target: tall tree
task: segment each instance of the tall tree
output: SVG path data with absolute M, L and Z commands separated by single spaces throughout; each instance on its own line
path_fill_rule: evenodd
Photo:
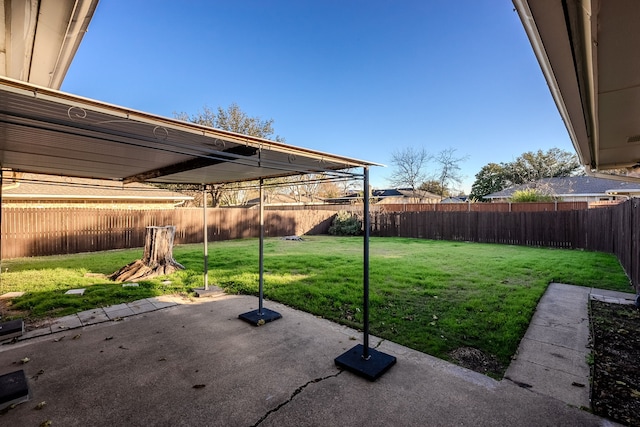
M 505 164 L 506 177 L 511 185 L 516 185 L 534 181 L 544 178 L 572 176 L 580 172 L 581 166 L 576 155 L 566 151 L 556 148 L 552 148 L 545 152 L 541 150 L 534 152 L 525 152 L 512 162 Z
M 284 142 L 284 138 L 274 134 L 273 119 L 263 119 L 258 116 L 254 117 L 248 116 L 236 103 L 232 103 L 227 109 L 220 107 L 214 110 L 206 106 L 200 111 L 193 115 L 182 112 L 178 113 L 174 112 L 174 117 L 177 119 L 228 131 Z M 215 184 L 206 186 L 210 203 L 214 206 L 246 203 L 248 193 L 233 184 Z M 187 193 L 201 200 L 200 194 L 196 194 L 192 191 L 186 190 L 178 185 L 172 185 L 167 187 Z
M 460 163 L 468 159 L 468 156 L 456 157 L 455 155 L 456 149 L 452 148 L 448 148 L 439 152 L 435 159 L 438 166 L 438 170 L 437 175 L 441 190 L 440 195 L 444 197 L 445 192 L 451 193 L 452 189 L 451 186 L 455 184 L 459 184 L 462 180 Z
M 438 195 L 442 197 L 446 197 L 450 196 L 449 191 L 441 185 L 440 180 L 429 180 L 425 181 L 419 186 L 418 190 L 426 191 Z
M 397 187 L 408 187 L 415 191 L 421 183 L 425 181 L 427 176 L 426 171 L 427 165 L 433 156 L 428 153 L 423 147 L 420 148 L 409 147 L 396 150 L 392 153 L 391 162 L 395 168 L 389 180 L 391 184 Z
M 475 176 L 475 180 L 472 186 L 470 196 L 473 199 L 478 200 L 482 200 L 486 195 L 503 190 L 507 185 L 506 171 L 505 170 L 504 164 L 490 163 L 481 168 L 481 169 Z
M 539 180 L 543 178 L 573 176 L 581 174 L 581 166 L 576 155 L 557 148 L 552 148 L 544 152 L 540 150 L 533 152 L 525 152 L 512 162 L 496 164 L 490 163 L 484 166 L 476 176 L 472 189 L 471 196 L 477 199 L 481 199 L 487 195 L 504 189 L 514 185 L 518 185 Z
M 199 124 L 206 126 L 247 135 L 284 142 L 284 138 L 274 134 L 273 123 L 274 119 L 263 119 L 259 116 L 251 117 L 246 114 L 236 103 L 232 103 L 226 110 L 219 106 L 216 111 L 206 106 L 199 112 L 191 116 L 184 112 L 174 113 L 176 119 Z
M 321 173 L 315 174 L 297 175 L 279 178 L 270 181 L 270 183 L 278 183 L 279 187 L 276 193 L 284 194 L 292 198 L 297 203 L 309 201 L 312 202 L 317 201 L 323 182 L 326 178 L 325 174 Z

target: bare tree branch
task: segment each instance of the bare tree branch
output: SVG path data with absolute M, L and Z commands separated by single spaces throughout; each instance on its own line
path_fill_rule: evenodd
M 408 187 L 415 191 L 422 182 L 424 182 L 427 176 L 426 171 L 426 167 L 433 157 L 423 147 L 419 148 L 408 147 L 403 149 L 395 150 L 392 154 L 391 162 L 395 168 L 389 180 L 392 185 L 398 187 Z

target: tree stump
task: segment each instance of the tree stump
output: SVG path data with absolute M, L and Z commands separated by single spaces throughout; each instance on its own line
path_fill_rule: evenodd
M 132 281 L 170 274 L 177 270 L 181 270 L 185 268 L 174 259 L 172 253 L 175 231 L 175 226 L 151 226 L 146 228 L 144 252 L 142 259 L 132 262 L 109 276 L 109 278 L 118 282 L 128 281 Z

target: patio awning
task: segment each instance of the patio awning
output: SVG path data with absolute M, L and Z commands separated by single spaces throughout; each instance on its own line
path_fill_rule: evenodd
M 18 171 L 87 178 L 109 179 L 124 182 L 187 183 L 221 183 L 246 181 L 310 173 L 329 173 L 378 164 L 293 146 L 286 144 L 153 115 L 77 96 L 11 79 L 0 77 L 0 165 Z
M 0 75 L 52 88 L 59 89 L 75 54 L 86 32 L 98 4 L 98 0 L 0 0 Z
M 632 167 L 640 165 L 640 32 L 636 29 L 640 18 L 640 1 L 630 0 L 512 0 L 516 8 L 578 155 L 588 171 Z

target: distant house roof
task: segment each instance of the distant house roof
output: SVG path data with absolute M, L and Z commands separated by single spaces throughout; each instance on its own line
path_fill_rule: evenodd
M 453 196 L 445 198 L 444 199 L 439 202 L 445 204 L 460 203 L 464 203 L 468 200 L 468 196 Z
M 514 192 L 529 189 L 540 189 L 547 193 L 560 197 L 619 195 L 640 195 L 640 183 L 620 180 L 585 176 L 577 176 L 573 177 L 565 177 L 547 178 L 532 182 L 507 188 L 507 189 L 484 196 L 486 199 L 499 199 L 510 198 Z
M 372 190 L 372 197 L 382 199 L 390 197 L 409 198 L 434 199 L 440 199 L 440 196 L 430 192 L 421 190 L 413 190 L 410 188 L 399 188 L 395 189 L 388 189 Z
M 148 185 L 137 183 L 128 184 L 124 185 L 120 182 L 105 180 L 63 177 L 29 173 L 19 174 L 8 173 L 3 176 L 2 185 L 2 198 L 8 200 L 60 200 L 75 201 L 82 200 L 99 201 L 103 200 L 140 201 L 146 202 L 151 201 L 177 202 L 190 200 L 194 197 Z
M 267 194 L 265 198 L 265 205 L 297 205 L 320 204 L 324 202 L 324 200 L 318 197 L 313 198 L 306 195 L 302 195 L 296 196 L 290 194 L 277 193 L 273 194 Z M 245 205 L 258 205 L 260 200 L 259 197 L 254 197 L 246 201 Z
M 393 189 L 373 189 L 370 196 L 379 203 L 384 203 L 385 199 L 389 203 L 394 203 L 394 200 L 399 201 L 403 199 L 418 199 L 422 201 L 427 200 L 440 200 L 441 196 L 427 191 L 419 190 L 413 190 L 410 188 L 397 188 Z M 330 203 L 353 203 L 362 199 L 361 193 L 353 192 L 341 197 L 324 199 L 325 202 Z

